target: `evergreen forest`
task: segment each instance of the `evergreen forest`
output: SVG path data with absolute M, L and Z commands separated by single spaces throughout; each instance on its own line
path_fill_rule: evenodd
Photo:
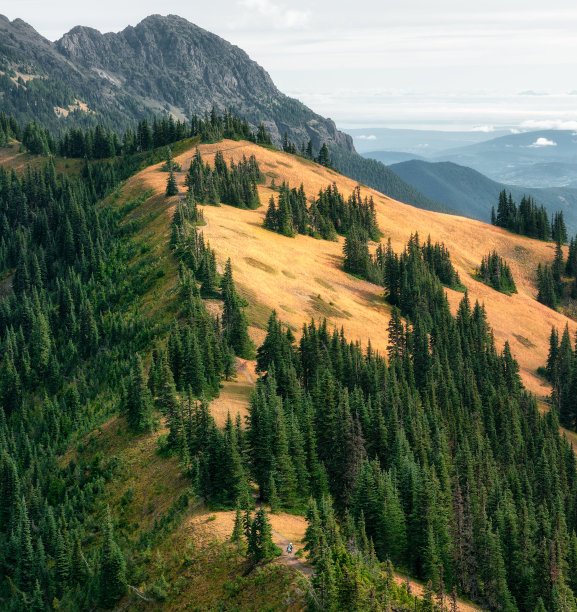
M 277 201 L 271 196 L 263 225 L 268 229 L 289 237 L 299 234 L 309 235 L 328 240 L 334 240 L 338 234 L 345 235 L 355 226 L 361 228 L 367 235 L 370 240 L 379 240 L 381 234 L 377 224 L 374 203 L 371 197 L 362 199 L 360 185 L 356 188 L 346 201 L 335 184 L 320 190 L 318 196 L 309 205 L 302 185 L 298 190 L 283 183 L 278 189 L 279 193 Z
M 510 294 L 518 292 L 508 263 L 494 251 L 483 257 L 480 267 L 478 267 L 477 276 L 483 282 L 496 290 L 506 294 Z
M 292 330 L 273 310 L 257 347 L 249 334 L 248 298 L 235 280 L 243 258 L 223 258 L 204 236 L 206 204 L 252 209 L 260 205 L 257 186 L 265 180 L 255 156 L 227 164 L 221 150 L 207 163 L 197 144 L 244 137 L 270 149 L 270 140 L 262 123 L 254 135 L 244 120 L 214 112 L 186 123 L 160 117 L 120 136 L 102 126 L 56 135 L 34 122 L 22 128 L 4 115 L 0 119 L 4 141 L 20 138 L 26 150 L 46 158 L 17 171 L 0 167 L 0 608 L 10 611 L 115 609 L 136 600 L 159 607 L 176 588 L 163 575 L 141 592 L 154 549 L 192 506 L 235 515 L 225 559 L 241 555 L 243 572 L 225 582 L 230 598 L 253 580 L 262 589 L 281 551 L 274 545 L 270 516 L 282 512 L 306 517 L 305 560 L 313 570 L 302 586 L 303 605 L 310 610 L 389 610 L 429 612 L 457 609 L 457 596 L 494 611 L 577 611 L 577 461 L 572 447 L 558 426 L 576 427 L 577 351 L 568 332 L 552 331 L 547 373 L 553 385 L 552 409 L 541 414 L 536 397 L 525 389 L 508 342 L 498 348 L 483 304 L 470 302 L 445 244 L 412 234 L 400 252 L 380 242 L 372 253 L 368 242 L 381 240 L 373 202 L 357 188 L 347 199 L 331 184 L 308 203 L 305 191 L 282 184 L 266 211 L 265 227 L 286 236 L 304 234 L 332 240 L 344 235 L 342 265 L 349 276 L 376 282 L 388 309 L 386 354 L 359 343 L 321 318 Z M 130 441 L 162 427 L 155 456 L 174 461 L 188 488 L 146 531 L 129 523 L 108 504 L 110 487 L 128 470 L 113 452 L 96 453 L 88 463 L 75 458 L 94 443 L 85 438 L 115 416 L 125 423 Z M 164 212 L 145 208 L 148 192 L 121 197 L 121 189 L 135 172 L 166 159 L 167 191 L 153 196 L 170 207 L 170 226 L 160 233 L 169 254 L 162 260 L 152 256 L 150 230 Z M 577 247 L 572 240 L 567 263 L 562 259 L 562 215 L 550 223 L 530 201 L 514 209 L 503 199 L 520 232 L 556 239 L 559 276 L 577 274 Z M 255 360 L 257 377 L 245 418 L 229 416 L 220 428 L 210 407 L 245 360 Z M 513 292 L 515 285 L 505 262 L 495 252 L 483 259 L 480 275 L 497 290 Z M 166 147 L 192 153 L 190 168 L 182 178 L 189 192 L 180 196 L 176 167 Z M 399 570 L 424 582 L 423 596 L 416 599 L 394 581 Z M 75 170 L 58 171 L 54 155 L 82 158 Z M 464 292 L 452 312 L 445 288 Z M 159 291 L 170 267 L 176 270 L 174 285 Z M 207 561 L 179 560 L 181 570 Z M 144 308 L 146 295 L 162 307 Z M 319 163 L 331 160 L 321 147 Z M 240 609 L 228 600 L 220 609 Z
M 544 206 L 538 206 L 531 197 L 523 197 L 518 205 L 514 200 L 511 194 L 502 189 L 499 195 L 497 210 L 493 207 L 491 213 L 491 221 L 493 225 L 507 229 L 512 232 L 546 241 L 552 240 L 564 244 L 567 240 L 567 232 L 562 212 L 555 213 L 551 220 Z

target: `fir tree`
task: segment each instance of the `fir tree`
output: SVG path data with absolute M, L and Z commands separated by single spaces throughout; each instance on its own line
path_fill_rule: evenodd
M 224 305 L 223 310 L 222 322 L 228 344 L 238 356 L 245 358 L 251 358 L 254 352 L 254 346 L 248 335 L 248 323 L 245 315 L 242 309 L 241 299 L 236 291 L 233 278 L 231 262 L 229 258 L 225 267 L 225 271 L 222 281 L 222 289 Z
M 267 560 L 280 554 L 280 550 L 274 544 L 272 540 L 272 531 L 266 511 L 261 507 L 256 513 L 251 525 L 250 534 L 248 541 L 247 556 L 251 563 L 255 564 L 263 560 Z
M 97 589 L 99 605 L 106 609 L 113 607 L 116 602 L 124 595 L 127 589 L 125 562 L 123 555 L 115 540 L 112 523 L 109 512 L 108 512 L 102 544 L 100 549 L 97 578 Z
M 153 424 L 152 409 L 152 399 L 145 376 L 140 356 L 136 354 L 134 359 L 128 391 L 126 404 L 127 418 L 128 423 L 131 429 L 136 432 L 141 432 L 151 428 Z
M 179 191 L 176 179 L 173 168 L 171 166 L 167 180 L 166 189 L 165 193 L 166 197 L 170 197 L 178 195 Z

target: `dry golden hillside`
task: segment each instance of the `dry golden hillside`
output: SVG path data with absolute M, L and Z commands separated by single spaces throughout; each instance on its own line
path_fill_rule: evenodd
M 310 198 L 333 181 L 346 197 L 357 183 L 307 160 L 245 142 L 224 141 L 219 143 L 199 146 L 203 157 L 211 162 L 217 150 L 223 150 L 225 159 L 238 159 L 254 154 L 267 178 L 267 184 L 259 187 L 263 207 L 255 211 L 237 209 L 229 206 L 204 208 L 207 225 L 203 231 L 216 251 L 221 264 L 231 256 L 237 285 L 250 302 L 249 316 L 255 329 L 255 339 L 261 340 L 269 312 L 274 308 L 285 322 L 297 330 L 312 317 L 326 317 L 334 325 L 343 327 L 348 338 L 366 343 L 370 339 L 375 348 L 385 350 L 389 308 L 382 298 L 383 288 L 351 277 L 342 271 L 342 237 L 335 243 L 302 236 L 287 238 L 264 229 L 262 225 L 267 203 L 272 193 L 269 183 L 287 181 L 292 187 L 302 184 Z M 413 232 L 445 243 L 471 299 L 484 303 L 499 347 L 507 340 L 519 362 L 523 379 L 529 389 L 541 396 L 548 394 L 548 390 L 535 370 L 546 361 L 551 325 L 563 328 L 567 322 L 573 334 L 577 328 L 575 322 L 536 302 L 534 280 L 537 263 L 553 261 L 553 245 L 511 234 L 499 228 L 466 218 L 421 210 L 393 200 L 373 190 L 363 188 L 363 194 L 373 196 L 384 241 L 390 238 L 395 249 L 400 250 Z M 472 278 L 471 273 L 485 255 L 494 249 L 509 262 L 519 293 L 509 297 L 494 290 Z M 166 185 L 166 175 L 153 165 L 132 180 L 161 194 Z M 184 194 L 185 171 L 193 154 L 192 150 L 176 158 L 183 168 L 178 179 Z M 463 294 L 448 290 L 451 305 L 456 307 Z

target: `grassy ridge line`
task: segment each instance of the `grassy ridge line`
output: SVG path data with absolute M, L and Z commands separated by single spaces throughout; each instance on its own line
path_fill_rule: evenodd
M 382 297 L 382 289 L 366 282 L 360 282 L 342 272 L 342 239 L 336 242 L 319 241 L 305 236 L 286 238 L 261 228 L 266 206 L 256 211 L 245 211 L 225 206 L 219 208 L 205 207 L 205 216 L 209 225 L 203 230 L 223 262 L 230 256 L 233 262 L 236 282 L 253 304 L 248 314 L 254 324 L 262 329 L 271 310 L 276 309 L 283 320 L 298 331 L 311 316 L 328 317 L 331 323 L 344 327 L 348 337 L 365 343 L 370 339 L 376 349 L 385 350 L 387 342 L 385 330 L 390 310 Z M 554 255 L 551 245 L 520 236 L 475 220 L 423 210 L 395 201 L 373 190 L 363 188 L 361 193 L 373 196 L 384 243 L 390 238 L 394 249 L 402 249 L 411 233 L 418 231 L 423 239 L 430 234 L 432 239 L 444 242 L 473 302 L 477 299 L 485 305 L 497 342 L 501 347 L 507 339 L 519 363 L 525 385 L 540 396 L 549 395 L 548 386 L 535 372 L 546 360 L 550 330 L 553 325 L 562 330 L 567 322 L 573 334 L 577 329 L 574 322 L 536 302 L 535 273 L 538 262 L 551 262 Z M 202 154 L 210 163 L 216 150 L 235 147 L 224 155 L 237 161 L 254 153 L 267 179 L 267 184 L 258 186 L 261 200 L 265 205 L 273 192 L 270 188 L 272 178 L 277 185 L 284 180 L 297 187 L 303 182 L 307 196 L 312 197 L 334 181 L 342 193 L 349 194 L 358 183 L 335 172 L 301 158 L 247 143 L 241 148 L 238 143 L 224 142 L 199 146 Z M 494 249 L 509 262 L 519 293 L 508 297 L 470 277 L 470 272 L 480 265 L 482 257 Z M 164 188 L 163 175 L 152 168 L 138 176 L 159 194 Z M 448 291 L 451 304 L 455 307 L 463 294 Z M 191 156 L 191 151 L 178 158 L 184 168 Z
M 263 262 L 265 265 L 257 268 L 253 266 L 254 270 L 250 271 L 255 274 L 257 270 L 265 274 L 274 276 L 278 276 L 279 274 L 274 265 L 271 265 L 270 257 Z M 221 212 L 228 215 L 228 221 L 234 220 L 239 221 L 235 216 L 236 209 L 232 209 L 229 207 L 220 207 L 222 208 L 208 209 L 206 213 L 212 215 L 212 212 Z M 334 293 L 339 293 L 333 289 L 336 287 L 328 281 L 326 281 L 324 275 L 317 271 L 318 276 L 314 278 L 319 278 L 324 282 L 316 284 L 323 289 L 321 290 L 331 291 L 331 287 Z M 255 228 L 257 228 L 261 231 L 265 231 L 259 227 L 259 223 L 255 221 L 254 216 L 256 214 L 261 214 L 262 210 L 257 213 L 251 211 L 241 211 L 248 215 L 252 215 L 252 217 L 247 216 L 247 225 L 251 225 Z M 246 227 L 242 227 L 240 231 L 239 235 L 243 240 L 245 244 L 248 238 L 252 237 L 249 232 L 250 228 Z M 205 523 L 209 526 L 207 528 L 210 534 L 211 524 L 219 518 L 212 519 L 212 515 L 210 515 L 205 519 Z M 216 228 L 211 215 L 209 225 L 206 229 L 206 231 L 211 231 Z M 315 243 L 320 246 L 319 249 L 331 243 L 324 243 L 320 241 L 309 241 L 307 244 Z M 234 233 L 239 231 L 234 225 L 232 226 L 228 225 L 228 229 Z M 220 256 L 220 240 L 218 244 L 212 243 Z M 289 270 L 285 270 L 285 272 L 290 272 L 298 280 L 298 276 L 290 268 Z M 286 239 L 284 244 L 293 245 L 296 243 Z M 284 161 L 276 164 L 277 168 L 288 162 Z M 162 186 L 162 181 L 165 181 L 165 175 L 161 177 L 161 188 Z M 253 284 L 254 290 L 256 292 L 258 291 L 258 287 Z M 318 174 L 318 168 L 313 168 L 314 172 Z M 168 202 L 169 207 L 165 210 L 169 211 L 170 207 L 170 202 Z M 362 301 L 362 296 L 355 296 Z M 283 276 L 289 278 L 291 277 L 283 273 Z M 355 286 L 358 286 L 358 282 L 354 280 Z M 238 149 L 235 148 L 235 152 L 243 149 L 242 148 Z M 266 191 L 267 187 L 264 186 L 261 188 Z M 333 260 L 332 264 L 336 267 L 336 263 Z M 164 215 L 165 218 L 171 214 L 168 211 L 168 215 Z M 280 241 L 277 247 L 277 251 L 280 247 Z M 258 293 L 258 297 L 260 298 L 262 294 Z M 333 299 L 338 300 L 338 295 Z M 338 247 L 339 243 L 334 244 Z M 292 253 L 294 259 L 294 250 Z M 254 259 L 256 261 L 260 261 L 262 260 Z M 298 172 L 300 169 L 296 168 Z M 337 269 L 341 275 L 340 270 Z M 278 297 L 278 290 L 277 292 L 277 299 Z M 219 222 L 222 220 L 220 217 Z M 153 196 L 154 198 L 159 196 Z M 245 268 L 244 264 L 242 267 Z M 270 256 L 272 257 L 272 252 Z M 244 257 L 248 256 L 248 254 Z
M 295 331 L 311 318 L 327 316 L 332 324 L 345 327 L 346 336 L 366 343 L 370 337 L 375 349 L 385 350 L 387 341 L 385 330 L 390 310 L 382 296 L 382 289 L 369 283 L 352 278 L 342 272 L 342 239 L 338 242 L 321 241 L 308 237 L 285 238 L 262 228 L 265 206 L 254 212 L 224 206 L 205 208 L 206 227 L 202 230 L 216 250 L 221 263 L 231 256 L 238 288 L 251 303 L 248 314 L 252 325 L 251 334 L 257 345 L 264 337 L 263 328 L 272 309 Z M 551 325 L 561 329 L 568 323 L 572 334 L 577 328 L 574 322 L 536 302 L 534 280 L 537 263 L 551 261 L 554 255 L 551 246 L 474 220 L 421 210 L 390 199 L 372 190 L 363 189 L 363 194 L 374 196 L 379 224 L 384 233 L 383 242 L 390 238 L 394 249 L 402 248 L 411 233 L 417 230 L 423 238 L 430 234 L 434 240 L 444 241 L 473 302 L 477 299 L 484 304 L 497 341 L 502 346 L 506 339 L 520 364 L 524 384 L 541 398 L 549 394 L 549 387 L 535 372 L 546 360 Z M 335 182 L 342 193 L 347 194 L 356 186 L 355 182 L 333 171 L 298 157 L 246 143 L 225 141 L 200 146 L 201 153 L 210 164 L 216 150 L 226 150 L 225 159 L 239 161 L 243 156 L 256 155 L 268 184 L 258 186 L 261 200 L 265 204 L 274 192 L 269 188 L 273 177 L 277 185 L 284 180 L 297 187 L 302 181 L 308 197 L 313 197 L 330 183 Z M 159 215 L 149 233 L 152 244 L 159 244 L 158 257 L 168 257 L 169 252 L 164 241 L 158 242 L 158 234 L 168 235 L 171 202 L 163 199 L 166 176 L 154 165 L 128 181 L 125 189 L 141 190 L 152 189 L 156 195 L 142 206 L 146 211 L 167 210 L 169 215 Z M 508 298 L 470 277 L 470 272 L 479 265 L 483 256 L 494 249 L 509 262 L 519 293 Z M 192 148 L 176 158 L 185 170 L 193 153 Z M 162 281 L 167 286 L 175 280 L 177 269 L 173 266 Z M 147 296 L 147 307 L 156 308 L 162 294 Z M 450 301 L 455 306 L 462 295 L 448 291 Z

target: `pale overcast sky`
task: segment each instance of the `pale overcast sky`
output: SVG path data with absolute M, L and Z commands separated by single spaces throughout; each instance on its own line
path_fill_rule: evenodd
M 120 30 L 152 13 L 177 14 L 243 48 L 269 72 L 281 91 L 297 97 L 323 115 L 332 117 L 342 127 L 366 126 L 464 128 L 489 129 L 493 126 L 564 127 L 577 130 L 577 7 L 574 0 L 486 0 L 474 3 L 469 0 L 405 0 L 401 3 L 388 0 L 315 0 L 209 0 L 125 1 L 101 0 L 85 3 L 62 0 L 3 0 L 0 11 L 11 19 L 21 17 L 52 41 L 75 25 L 92 26 L 104 32 Z

